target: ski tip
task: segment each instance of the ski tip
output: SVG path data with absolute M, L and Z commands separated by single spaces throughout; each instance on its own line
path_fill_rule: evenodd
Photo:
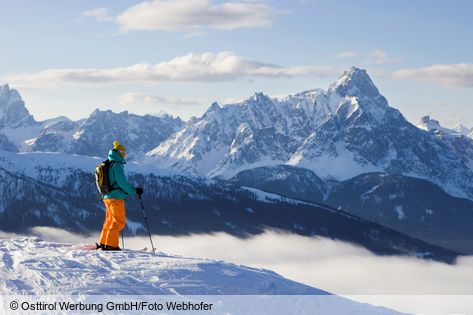
M 96 250 L 98 249 L 96 245 L 97 244 L 83 244 L 81 245 L 74 245 L 73 244 L 72 249 L 81 250 Z

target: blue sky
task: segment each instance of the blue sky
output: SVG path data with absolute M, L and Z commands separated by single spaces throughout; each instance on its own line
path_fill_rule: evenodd
M 473 9 L 472 1 L 355 1 L 341 0 L 259 1 L 165 0 L 147 1 L 50 1 L 0 1 L 0 84 L 7 83 L 19 90 L 32 114 L 39 120 L 64 115 L 74 119 L 86 117 L 96 108 L 135 112 L 140 114 L 166 112 L 186 118 L 200 116 L 214 99 L 223 104 L 243 99 L 258 91 L 274 96 L 290 94 L 315 87 L 326 88 L 346 69 L 353 65 L 366 69 L 384 96 L 412 122 L 416 123 L 422 115 L 429 114 L 448 127 L 461 123 L 473 128 L 473 23 L 470 16 Z

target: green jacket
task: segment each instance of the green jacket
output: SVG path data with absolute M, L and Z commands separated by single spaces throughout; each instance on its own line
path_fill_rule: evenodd
M 125 199 L 127 196 L 136 194 L 136 189 L 129 184 L 128 185 L 124 171 L 124 164 L 126 164 L 124 159 L 117 151 L 113 149 L 109 151 L 108 158 L 109 160 L 114 162 L 111 166 L 109 170 L 109 182 L 113 188 L 118 188 L 103 196 L 104 199 L 114 198 L 115 199 Z

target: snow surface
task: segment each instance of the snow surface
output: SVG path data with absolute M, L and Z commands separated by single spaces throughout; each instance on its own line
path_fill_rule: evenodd
M 325 154 L 315 159 L 308 159 L 304 157 L 304 150 L 296 152 L 287 163 L 289 165 L 306 168 L 312 170 L 321 178 L 341 181 L 350 179 L 360 174 L 375 172 L 382 172 L 383 169 L 375 165 L 366 162 L 365 164 L 359 163 L 360 158 L 350 151 L 345 148 L 343 143 L 337 141 L 334 145 L 337 154 Z
M 17 314 L 7 306 L 13 301 L 45 302 L 50 303 L 65 301 L 73 303 L 98 303 L 105 304 L 111 301 L 122 303 L 126 301 L 133 302 L 144 300 L 163 303 L 167 301 L 210 302 L 214 304 L 211 314 L 255 315 L 270 314 L 285 314 L 312 315 L 315 308 L 320 315 L 339 314 L 401 314 L 382 307 L 375 307 L 330 294 L 324 291 L 286 279 L 269 270 L 252 268 L 215 260 L 192 258 L 140 251 L 125 250 L 118 252 L 109 252 L 80 249 L 79 245 L 44 241 L 36 237 L 17 237 L 9 239 L 0 239 L 0 314 Z M 177 310 L 168 314 L 181 313 Z
M 276 201 L 279 202 L 279 201 L 284 202 L 295 204 L 303 204 L 307 205 L 312 203 L 302 201 L 295 199 L 284 197 L 280 195 L 263 191 L 261 190 L 249 187 L 242 186 L 242 188 L 254 193 L 257 200 L 268 203 L 272 203 Z
M 35 237 L 21 237 L 17 238 L 0 240 L 0 295 L 11 294 L 117 294 L 139 295 L 152 294 L 327 294 L 326 292 L 286 279 L 272 271 L 247 267 L 224 262 L 204 259 L 179 257 L 160 253 L 154 254 L 150 252 L 126 250 L 119 252 L 109 252 L 79 249 L 72 244 L 64 243 L 47 242 Z

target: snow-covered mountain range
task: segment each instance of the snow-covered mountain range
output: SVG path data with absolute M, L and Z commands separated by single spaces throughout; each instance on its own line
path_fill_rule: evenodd
M 364 69 L 351 68 L 326 90 L 310 90 L 281 99 L 275 99 L 259 93 L 240 103 L 221 107 L 215 102 L 202 117 L 189 121 L 184 129 L 172 135 L 147 154 L 147 163 L 201 175 L 213 177 L 229 178 L 244 170 L 260 166 L 285 164 L 309 169 L 325 180 L 346 180 L 358 175 L 371 172 L 383 172 L 427 179 L 441 186 L 446 191 L 455 196 L 473 198 L 473 167 L 470 163 L 471 154 L 461 155 L 452 151 L 448 142 L 418 128 L 407 121 L 398 110 L 389 106 L 387 101 L 379 92 Z
M 426 116 L 417 128 L 408 122 L 399 111 L 389 106 L 387 101 L 380 93 L 365 70 L 352 67 L 326 90 L 314 89 L 279 99 L 271 98 L 259 92 L 243 102 L 220 107 L 217 103 L 213 104 L 202 117 L 192 119 L 186 123 L 171 116 L 139 116 L 126 112 L 118 113 L 96 110 L 87 118 L 74 122 L 63 116 L 38 123 L 29 113 L 18 92 L 5 85 L 0 87 L 0 149 L 19 152 L 39 151 L 48 152 L 63 152 L 89 156 L 104 156 L 114 139 L 119 139 L 129 147 L 129 159 L 166 169 L 172 169 L 210 177 L 229 178 L 241 171 L 261 166 L 288 165 L 305 168 L 313 171 L 323 180 L 343 181 L 364 173 L 378 172 L 422 178 L 438 184 L 449 194 L 460 197 L 473 198 L 473 139 L 467 136 L 472 130 L 462 126 L 457 127 L 459 131 L 447 130 Z
M 7 85 L 2 85 L 0 89 L 0 149 L 9 151 L 20 152 L 40 151 L 45 152 L 63 152 L 88 156 L 103 156 L 109 149 L 112 142 L 117 139 L 127 144 L 130 153 L 129 160 L 141 156 L 156 146 L 171 134 L 182 128 L 183 124 L 182 120 L 168 115 L 159 116 L 142 116 L 131 114 L 127 112 L 115 113 L 109 110 L 105 111 L 96 110 L 88 117 L 75 122 L 65 117 L 59 117 L 43 121 L 36 121 L 28 111 L 18 92 Z

